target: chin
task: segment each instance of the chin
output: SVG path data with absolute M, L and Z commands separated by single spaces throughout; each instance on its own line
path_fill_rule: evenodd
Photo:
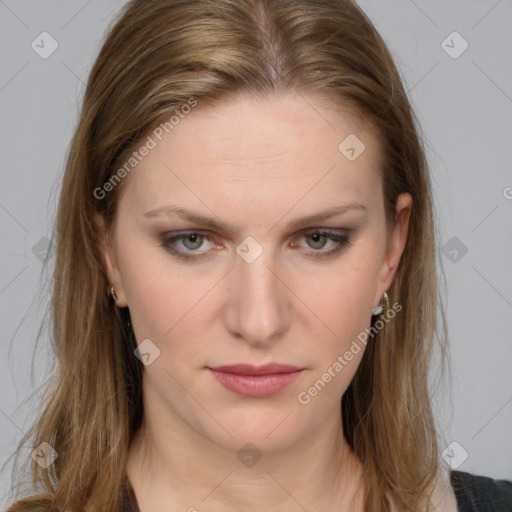
M 212 429 L 211 423 L 201 433 L 211 442 L 226 450 L 237 452 L 247 444 L 252 444 L 263 453 L 272 453 L 288 448 L 298 441 L 307 433 L 303 431 L 305 424 L 297 420 L 292 408 L 274 408 L 265 410 L 252 410 L 248 408 L 240 408 L 236 411 L 224 416 L 216 416 L 217 421 L 227 430 L 220 428 Z M 298 429 L 299 424 L 302 428 Z

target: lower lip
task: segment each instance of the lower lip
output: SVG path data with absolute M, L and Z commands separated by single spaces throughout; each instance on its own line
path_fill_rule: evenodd
M 215 378 L 227 389 L 241 395 L 257 398 L 265 397 L 273 395 L 283 390 L 295 381 L 301 375 L 302 369 L 296 372 L 253 376 L 255 375 L 245 375 L 222 372 L 210 369 Z

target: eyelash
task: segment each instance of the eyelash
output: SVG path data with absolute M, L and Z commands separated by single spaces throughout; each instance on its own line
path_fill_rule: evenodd
M 191 236 L 196 235 L 211 241 L 213 237 L 207 232 L 201 231 L 190 231 L 179 234 L 171 235 L 161 235 L 161 245 L 169 252 L 180 259 L 185 261 L 198 260 L 206 256 L 206 252 L 194 254 L 197 251 L 184 251 L 176 250 L 173 246 L 177 241 L 188 238 Z M 307 238 L 316 235 L 324 236 L 328 239 L 336 243 L 337 247 L 328 251 L 320 250 L 313 250 L 311 257 L 316 260 L 327 259 L 335 256 L 348 246 L 352 245 L 349 235 L 340 235 L 333 232 L 320 229 L 317 229 L 304 232 L 293 240 L 303 237 Z

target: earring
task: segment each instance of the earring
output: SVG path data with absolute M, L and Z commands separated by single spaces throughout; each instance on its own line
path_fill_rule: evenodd
M 114 288 L 115 287 L 111 286 L 110 294 L 115 304 L 117 301 L 117 297 L 115 293 Z
M 383 294 L 383 298 L 380 301 L 379 305 L 376 307 L 372 309 L 372 316 L 380 315 L 383 311 L 385 305 L 387 307 L 389 303 L 389 298 L 386 292 Z
M 118 308 L 118 310 L 121 316 L 123 326 L 126 330 L 131 328 L 131 324 L 130 322 L 128 308 L 126 307 Z M 115 305 L 118 299 L 115 293 L 114 288 L 112 285 L 110 291 L 110 296 L 114 303 Z

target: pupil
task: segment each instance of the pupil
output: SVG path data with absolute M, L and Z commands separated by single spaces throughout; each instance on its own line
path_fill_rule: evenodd
M 312 235 L 311 236 L 311 237 L 316 245 L 317 244 L 319 243 L 321 238 L 325 238 L 323 237 L 325 236 L 317 233 Z
M 190 249 L 195 248 L 197 248 L 196 244 L 197 244 L 198 237 L 200 237 L 200 235 L 194 234 L 190 234 L 192 235 L 188 235 L 186 240 L 188 241 L 190 245 L 189 247 Z

